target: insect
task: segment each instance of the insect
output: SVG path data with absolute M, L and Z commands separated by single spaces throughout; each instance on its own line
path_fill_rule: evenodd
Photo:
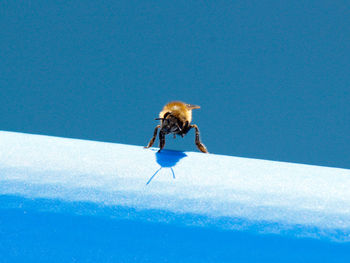
M 160 127 L 159 136 L 159 152 L 164 148 L 165 144 L 165 135 L 172 133 L 175 139 L 177 134 L 183 137 L 189 132 L 191 128 L 195 128 L 195 143 L 197 147 L 200 151 L 204 153 L 208 153 L 208 152 L 205 146 L 200 140 L 200 133 L 197 125 L 191 124 L 192 118 L 192 109 L 200 109 L 200 106 L 188 104 L 178 101 L 174 101 L 165 105 L 161 112 L 159 114 L 159 118 L 156 118 L 156 120 L 160 120 L 160 125 L 156 126 L 153 136 L 148 144 L 145 148 L 149 148 L 153 145 L 157 135 L 158 130 Z

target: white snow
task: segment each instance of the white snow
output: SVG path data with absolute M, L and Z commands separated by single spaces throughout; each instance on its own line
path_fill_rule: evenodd
M 135 218 L 141 218 L 143 212 L 148 211 L 148 220 L 157 221 L 168 221 L 160 211 L 171 214 L 177 224 L 209 225 L 227 229 L 252 229 L 257 232 L 272 233 L 291 233 L 298 236 L 324 237 L 344 241 L 350 241 L 350 170 L 280 162 L 192 152 L 180 152 L 166 151 L 157 155 L 157 149 L 147 149 L 137 146 L 44 136 L 0 131 L 0 195 L 11 195 L 34 199 L 51 199 L 69 202 L 88 202 L 107 207 L 126 207 L 132 209 Z

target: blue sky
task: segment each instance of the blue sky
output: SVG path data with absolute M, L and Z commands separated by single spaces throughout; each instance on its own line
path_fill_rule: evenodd
M 199 126 L 203 141 L 211 153 L 339 167 L 350 168 L 349 142 L 350 138 L 350 91 L 350 5 L 349 1 L 181 1 L 12 1 L 0 2 L 0 129 L 14 131 L 140 145 L 146 145 L 157 123 L 154 119 L 165 103 L 172 100 L 182 100 L 189 103 L 201 105 L 202 109 L 194 111 L 193 122 Z M 190 132 L 184 139 L 167 137 L 166 149 L 197 151 L 194 145 L 194 133 Z

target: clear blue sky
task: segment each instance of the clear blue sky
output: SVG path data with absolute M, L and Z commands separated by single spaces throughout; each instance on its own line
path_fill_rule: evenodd
M 344 1 L 195 1 L 186 0 L 170 1 L 20 1 L 13 0 L 0 2 L 0 129 L 5 130 L 140 145 L 146 145 L 157 123 L 154 119 L 165 103 L 174 99 L 203 106 L 194 112 L 194 121 L 200 128 L 203 141 L 211 153 L 350 168 L 349 142 L 350 132 L 350 1 Z M 167 137 L 166 149 L 196 151 L 193 131 L 183 139 Z

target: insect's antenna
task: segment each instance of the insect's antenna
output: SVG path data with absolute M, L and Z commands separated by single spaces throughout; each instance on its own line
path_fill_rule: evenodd
M 164 120 L 164 118 L 155 118 L 155 120 Z

